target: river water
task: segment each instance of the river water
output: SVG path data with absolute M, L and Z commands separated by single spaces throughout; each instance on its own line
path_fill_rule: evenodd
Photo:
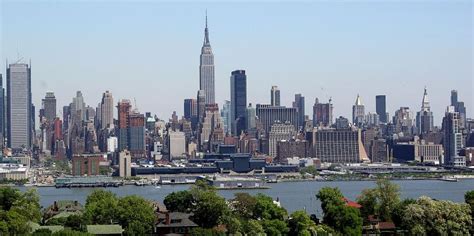
M 371 181 L 351 181 L 319 182 L 312 181 L 310 182 L 283 182 L 270 184 L 271 189 L 239 190 L 219 190 L 219 194 L 228 199 L 232 198 L 236 192 L 247 192 L 251 194 L 263 193 L 274 198 L 280 200 L 282 206 L 286 208 L 289 212 L 306 209 L 307 213 L 321 215 L 320 202 L 316 199 L 315 194 L 323 187 L 327 186 L 334 187 L 338 187 L 347 198 L 354 200 L 359 196 L 362 190 L 367 188 L 371 188 L 375 186 L 375 182 Z M 414 180 L 392 181 L 400 186 L 402 198 L 417 198 L 421 196 L 428 196 L 435 199 L 444 200 L 449 200 L 457 202 L 464 202 L 464 193 L 470 190 L 474 190 L 474 179 L 465 179 L 458 182 L 448 182 L 436 180 Z M 123 196 L 136 194 L 148 199 L 156 200 L 162 202 L 165 197 L 171 192 L 189 189 L 190 185 L 164 185 L 159 188 L 152 186 L 125 186 L 117 188 L 106 188 L 119 196 Z M 52 187 L 41 187 L 37 189 L 40 196 L 40 202 L 43 207 L 49 206 L 56 200 L 76 200 L 84 204 L 87 196 L 95 188 L 63 188 L 59 189 Z M 19 187 L 23 191 L 29 187 Z

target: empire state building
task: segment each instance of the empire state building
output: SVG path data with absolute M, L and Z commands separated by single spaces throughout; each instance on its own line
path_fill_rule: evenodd
M 209 33 L 207 25 L 207 13 L 206 15 L 206 23 L 204 40 L 203 45 L 201 51 L 199 72 L 200 70 L 200 90 L 203 90 L 205 95 L 205 104 L 215 104 L 215 82 L 214 61 L 214 57 L 210 43 L 209 38 Z

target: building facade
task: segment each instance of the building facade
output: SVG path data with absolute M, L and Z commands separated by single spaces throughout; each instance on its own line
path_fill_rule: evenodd
M 271 103 L 270 101 L 271 106 L 279 106 L 281 105 L 280 100 L 280 91 L 278 87 L 279 86 L 272 86 L 271 91 Z
M 423 97 L 422 102 L 421 110 L 417 113 L 416 119 L 416 123 L 417 133 L 421 135 L 429 133 L 433 130 L 434 125 L 433 124 L 433 114 L 430 109 L 430 105 L 426 88 L 425 88 Z
M 100 123 L 101 129 L 112 128 L 114 124 L 114 120 L 113 111 L 114 105 L 112 93 L 108 91 L 104 92 L 102 98 L 100 105 Z
M 269 133 L 269 155 L 273 157 L 277 157 L 277 148 L 278 142 L 282 141 L 283 140 L 290 140 L 296 133 L 295 126 L 288 122 L 284 123 L 276 123 L 272 124 L 271 129 Z
M 361 99 L 359 95 L 357 95 L 356 101 L 352 109 L 352 123 L 357 126 L 360 127 L 362 127 L 365 123 L 365 107 L 362 103 Z
M 384 95 L 377 95 L 376 98 L 376 112 L 379 116 L 379 119 L 381 123 L 387 123 L 388 121 L 388 119 L 386 109 L 386 96 Z
M 313 106 L 313 127 L 319 127 L 317 126 L 327 127 L 332 125 L 333 121 L 333 106 L 330 99 L 328 103 L 319 103 L 319 99 L 317 97 Z
M 266 133 L 270 132 L 271 126 L 275 123 L 286 123 L 288 122 L 293 125 L 296 129 L 298 126 L 297 108 L 289 108 L 282 106 L 273 106 L 266 104 L 257 104 L 256 109 L 256 114 L 262 126 Z
M 459 112 L 456 112 L 454 106 L 448 106 L 447 110 L 443 119 L 443 128 L 444 136 L 443 140 L 444 154 L 444 164 L 448 165 L 453 166 L 461 167 L 466 165 L 465 157 L 458 155 L 463 147 L 462 134 L 460 130 L 460 116 Z
M 7 69 L 7 126 L 7 146 L 14 149 L 23 148 L 30 149 L 32 145 L 32 137 L 34 126 L 34 114 L 32 102 L 31 79 L 31 67 L 27 64 L 16 63 L 14 64 L 10 64 Z
M 215 104 L 215 80 L 214 61 L 214 57 L 210 43 L 209 38 L 209 32 L 207 24 L 207 14 L 206 16 L 206 22 L 204 40 L 203 45 L 201 49 L 200 62 L 199 71 L 200 69 L 200 90 L 203 90 L 205 94 L 205 104 Z
M 313 131 L 313 136 L 312 145 L 314 154 L 313 157 L 319 158 L 321 162 L 338 163 L 353 163 L 368 162 L 369 159 L 362 142 L 360 129 L 353 130 L 353 129 L 342 130 L 330 129 L 319 129 L 315 128 Z
M 247 78 L 244 70 L 236 70 L 231 73 L 230 81 L 231 87 L 231 109 L 232 131 L 232 135 L 239 135 L 242 131 L 246 130 L 246 120 L 247 94 Z

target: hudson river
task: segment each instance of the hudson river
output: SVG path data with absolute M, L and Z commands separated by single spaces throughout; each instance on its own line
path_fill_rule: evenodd
M 338 187 L 346 197 L 352 200 L 356 199 L 363 189 L 375 187 L 375 182 L 371 181 L 318 182 L 312 181 L 310 182 L 283 182 L 272 184 L 270 189 L 240 190 L 220 190 L 219 193 L 224 197 L 228 199 L 232 198 L 235 192 L 247 192 L 251 194 L 263 193 L 274 198 L 279 198 L 281 205 L 291 212 L 304 209 L 309 213 L 316 213 L 319 217 L 322 213 L 320 207 L 320 203 L 315 196 L 319 189 L 326 186 L 334 187 Z M 464 193 L 470 190 L 474 190 L 474 179 L 465 179 L 458 182 L 448 182 L 436 180 L 414 180 L 392 181 L 401 187 L 401 198 L 417 198 L 421 196 L 428 196 L 435 199 L 444 200 L 449 200 L 457 202 L 464 202 Z M 152 186 L 134 186 L 130 185 L 116 188 L 104 188 L 121 196 L 136 194 L 148 199 L 156 200 L 162 202 L 165 196 L 174 191 L 187 190 L 191 185 L 164 185 L 159 188 Z M 77 200 L 84 205 L 87 195 L 95 188 L 63 188 L 57 189 L 53 187 L 41 187 L 37 189 L 40 196 L 40 202 L 43 207 L 49 206 L 56 200 Z M 29 187 L 19 187 L 23 191 Z

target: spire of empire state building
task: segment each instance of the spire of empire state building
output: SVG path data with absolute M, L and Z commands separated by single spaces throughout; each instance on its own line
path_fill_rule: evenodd
M 210 43 L 209 38 L 209 34 L 207 18 L 207 12 L 206 10 L 205 31 L 204 40 L 203 45 L 201 50 L 200 61 L 200 68 L 199 66 L 200 74 L 200 90 L 203 90 L 205 95 L 205 104 L 215 104 L 215 84 L 214 80 L 215 76 L 214 67 L 214 57 Z

